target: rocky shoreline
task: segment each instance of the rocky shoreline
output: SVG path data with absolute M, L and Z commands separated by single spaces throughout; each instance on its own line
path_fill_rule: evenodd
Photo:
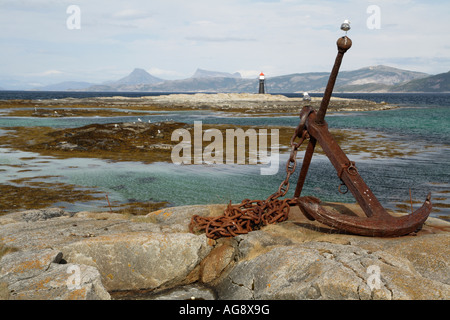
M 306 219 L 297 208 L 293 208 L 287 221 L 233 238 L 222 238 L 215 241 L 207 238 L 204 233 L 194 234 L 189 232 L 188 226 L 192 215 L 217 216 L 222 214 L 224 205 L 207 205 L 168 208 L 152 212 L 142 216 L 85 212 L 69 213 L 59 209 L 30 210 L 0 216 L 0 299 L 30 299 L 114 299 L 177 300 L 194 299 L 217 300 L 340 300 L 345 299 L 368 300 L 421 300 L 450 299 L 450 267 L 448 258 L 450 251 L 450 223 L 430 217 L 420 232 L 397 238 L 374 238 L 345 234 Z M 327 203 L 327 208 L 361 215 L 356 205 Z
M 301 98 L 291 98 L 281 95 L 237 93 L 224 93 L 210 94 L 198 93 L 196 94 L 173 94 L 157 96 L 129 97 L 118 96 L 112 97 L 78 98 L 72 98 L 41 100 L 12 100 L 0 102 L 0 108 L 6 109 L 11 108 L 32 108 L 29 116 L 61 116 L 53 111 L 39 111 L 40 109 L 55 108 L 89 109 L 94 108 L 117 108 L 123 110 L 209 110 L 251 113 L 268 112 L 266 113 L 297 112 L 307 104 L 318 110 L 322 99 L 313 96 L 309 102 L 305 101 Z M 397 106 L 387 104 L 383 102 L 379 103 L 367 100 L 351 99 L 332 97 L 329 106 L 329 112 L 384 110 L 396 108 Z M 85 112 L 92 114 L 92 109 Z M 15 115 L 14 111 L 9 115 Z

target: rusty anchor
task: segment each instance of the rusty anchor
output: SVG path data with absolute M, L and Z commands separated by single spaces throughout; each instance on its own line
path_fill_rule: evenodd
M 291 154 L 286 165 L 286 179 L 282 182 L 277 191 L 265 200 L 252 200 L 246 199 L 237 205 L 228 205 L 223 216 L 210 218 L 194 215 L 189 226 L 191 231 L 205 230 L 207 237 L 214 239 L 222 237 L 230 237 L 247 233 L 264 225 L 280 222 L 287 220 L 290 207 L 297 205 L 306 218 L 312 221 L 316 220 L 321 223 L 341 231 L 364 236 L 381 237 L 394 237 L 403 236 L 420 230 L 427 219 L 432 209 L 431 194 L 428 194 L 424 203 L 419 209 L 409 215 L 396 217 L 389 214 L 383 207 L 359 174 L 354 162 L 351 162 L 329 132 L 327 122 L 324 120 L 343 57 L 347 50 L 351 48 L 352 42 L 346 35 L 337 40 L 338 53 L 318 111 L 313 110 L 310 106 L 304 106 L 300 113 L 300 122 L 291 139 Z M 315 148 L 318 142 L 334 167 L 340 180 L 352 194 L 367 217 L 346 215 L 327 210 L 321 205 L 319 199 L 311 196 L 300 197 Z M 280 200 L 279 198 L 285 196 L 289 189 L 289 180 L 297 166 L 296 158 L 299 147 L 306 139 L 309 139 L 304 156 L 293 198 Z M 299 138 L 299 142 L 294 141 Z
M 309 135 L 310 139 L 306 149 L 294 196 L 301 211 L 309 220 L 316 220 L 328 226 L 355 234 L 367 236 L 392 237 L 405 235 L 420 230 L 432 210 L 431 195 L 429 193 L 422 207 L 408 216 L 395 217 L 389 214 L 383 207 L 359 174 L 354 162 L 350 161 L 329 132 L 327 122 L 324 120 L 343 57 L 347 50 L 352 46 L 352 42 L 346 35 L 337 40 L 338 52 L 318 113 L 306 105 L 301 111 L 300 118 L 307 116 L 303 130 Z M 342 182 L 352 194 L 364 212 L 367 217 L 351 216 L 335 213 L 320 206 L 320 200 L 314 197 L 300 197 L 303 186 L 317 141 L 335 169 Z
M 294 196 L 301 211 L 309 220 L 316 220 L 328 226 L 355 234 L 367 236 L 392 237 L 405 235 L 419 230 L 428 217 L 432 209 L 431 194 L 428 194 L 423 206 L 408 216 L 395 217 L 389 214 L 383 207 L 359 174 L 354 162 L 350 161 L 329 132 L 326 122 L 318 122 L 318 113 L 311 111 L 306 106 L 301 113 L 309 112 L 309 116 L 305 124 L 305 129 L 310 137 L 303 161 L 296 190 Z M 353 195 L 367 217 L 351 216 L 335 213 L 320 206 L 320 200 L 314 197 L 300 197 L 303 186 L 315 146 L 317 141 L 336 170 L 339 178 Z

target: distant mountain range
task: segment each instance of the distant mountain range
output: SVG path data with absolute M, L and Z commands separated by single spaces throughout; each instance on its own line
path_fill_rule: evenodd
M 42 87 L 36 90 L 82 91 L 131 92 L 228 92 L 233 93 L 246 92 L 253 93 L 258 91 L 258 74 L 254 79 L 242 78 L 239 73 L 230 73 L 197 69 L 191 78 L 176 80 L 165 80 L 154 76 L 142 69 L 136 68 L 127 76 L 115 81 L 111 81 L 100 84 L 95 84 L 84 82 L 64 82 L 50 86 Z M 340 72 L 333 92 L 446 92 L 450 92 L 450 72 L 434 75 L 380 65 L 363 68 L 357 70 Z M 266 77 L 266 93 L 275 93 L 323 92 L 328 80 L 329 72 L 313 72 L 311 73 L 298 73 L 273 77 Z

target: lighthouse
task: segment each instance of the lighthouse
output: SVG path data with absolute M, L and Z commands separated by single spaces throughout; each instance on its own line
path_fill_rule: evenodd
M 259 94 L 265 94 L 265 76 L 263 72 L 261 72 L 261 74 L 259 76 Z

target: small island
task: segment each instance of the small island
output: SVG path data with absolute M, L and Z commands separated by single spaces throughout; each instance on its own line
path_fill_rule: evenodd
M 12 100 L 0 101 L 0 109 L 10 109 L 8 115 L 15 116 L 55 117 L 68 116 L 109 116 L 119 116 L 131 111 L 164 111 L 187 110 L 204 110 L 246 113 L 286 113 L 297 114 L 304 105 L 310 105 L 317 110 L 320 105 L 322 98 L 312 97 L 310 101 L 305 101 L 301 98 L 291 98 L 283 95 L 236 93 L 219 93 L 213 94 L 197 93 L 195 94 L 172 94 L 156 96 L 128 97 L 120 96 L 108 97 L 51 99 L 43 100 Z M 393 109 L 398 107 L 383 102 L 379 103 L 367 100 L 353 99 L 332 97 L 329 108 L 329 112 L 351 111 L 368 111 Z M 132 112 L 135 116 L 140 114 Z

